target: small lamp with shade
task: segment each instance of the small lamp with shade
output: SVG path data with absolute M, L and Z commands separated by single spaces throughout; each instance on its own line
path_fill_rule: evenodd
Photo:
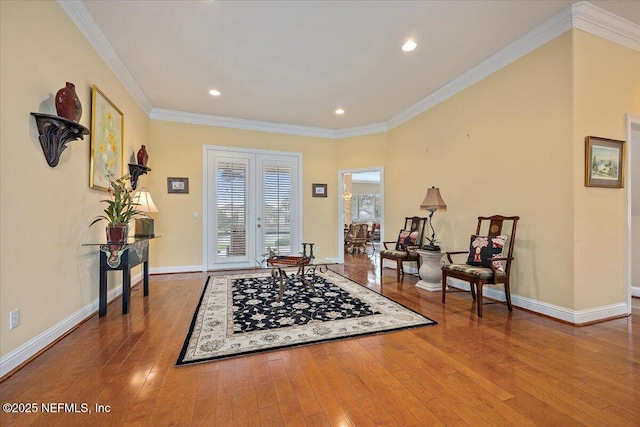
M 135 207 L 138 211 L 146 213 L 158 213 L 159 211 L 153 201 L 149 192 L 144 189 L 135 193 L 133 201 L 139 205 Z M 154 219 L 148 216 L 147 217 L 135 219 L 135 237 L 154 237 Z
M 432 251 L 440 251 L 440 247 L 434 243 L 436 243 L 435 231 L 432 224 L 432 218 L 435 211 L 439 209 L 445 210 L 447 206 L 440 194 L 439 188 L 433 186 L 428 189 L 426 196 L 420 206 L 420 209 L 429 211 L 430 213 L 428 219 L 429 225 L 432 231 L 431 239 L 427 235 L 426 239 L 429 241 L 429 245 L 424 245 L 422 249 Z

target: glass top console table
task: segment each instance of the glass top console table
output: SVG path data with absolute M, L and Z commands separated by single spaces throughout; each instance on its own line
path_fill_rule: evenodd
M 107 311 L 107 271 L 122 271 L 122 314 L 129 314 L 131 281 L 131 268 L 143 263 L 143 293 L 145 297 L 148 296 L 148 267 L 149 241 L 162 236 L 152 236 L 150 237 L 141 237 L 129 238 L 126 243 L 87 243 L 82 246 L 97 246 L 99 249 L 100 261 L 99 306 L 99 316 L 102 317 L 106 315 Z

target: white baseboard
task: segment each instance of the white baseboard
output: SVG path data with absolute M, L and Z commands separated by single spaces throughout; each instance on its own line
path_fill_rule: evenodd
M 4 376 L 61 337 L 80 323 L 95 314 L 98 310 L 99 301 L 96 299 L 50 328 L 43 332 L 9 353 L 0 359 L 0 378 Z M 108 303 L 122 294 L 122 286 L 117 286 L 107 293 Z M 131 276 L 131 283 L 136 284 L 142 280 L 142 273 Z
M 161 274 L 182 273 L 199 272 L 206 271 L 202 265 L 193 265 L 191 266 L 183 266 L 161 267 L 149 267 L 149 274 Z
M 554 318 L 578 325 L 586 323 L 620 316 L 628 314 L 626 303 L 620 303 L 583 310 L 573 310 L 524 297 L 511 294 L 512 305 Z M 496 285 L 496 287 L 483 287 L 483 295 L 499 301 L 505 301 L 504 290 L 503 285 Z M 470 290 L 469 283 L 452 278 L 448 278 L 447 283 L 448 285 L 459 289 Z
M 632 286 L 631 289 L 631 293 L 632 297 L 640 297 L 640 287 L 634 286 Z

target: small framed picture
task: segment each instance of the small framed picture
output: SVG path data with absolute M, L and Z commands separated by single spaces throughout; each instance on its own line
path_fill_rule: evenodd
M 312 196 L 315 197 L 327 197 L 327 184 L 312 184 Z
M 189 194 L 189 178 L 167 177 L 167 183 L 168 193 L 176 193 Z
M 624 184 L 624 164 L 625 160 L 624 141 L 603 138 L 591 136 L 587 136 L 585 142 L 585 186 L 590 187 L 623 188 Z

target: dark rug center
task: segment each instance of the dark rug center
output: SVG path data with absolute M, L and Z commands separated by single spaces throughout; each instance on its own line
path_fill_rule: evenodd
M 234 334 L 240 334 L 265 329 L 270 329 L 343 319 L 369 316 L 380 313 L 359 299 L 354 297 L 341 288 L 325 280 L 322 276 L 318 276 L 315 285 L 315 293 L 298 279 L 290 279 L 281 302 L 277 302 L 278 288 L 273 286 L 273 281 L 271 277 L 246 278 L 233 280 L 232 288 L 233 300 L 233 316 Z

